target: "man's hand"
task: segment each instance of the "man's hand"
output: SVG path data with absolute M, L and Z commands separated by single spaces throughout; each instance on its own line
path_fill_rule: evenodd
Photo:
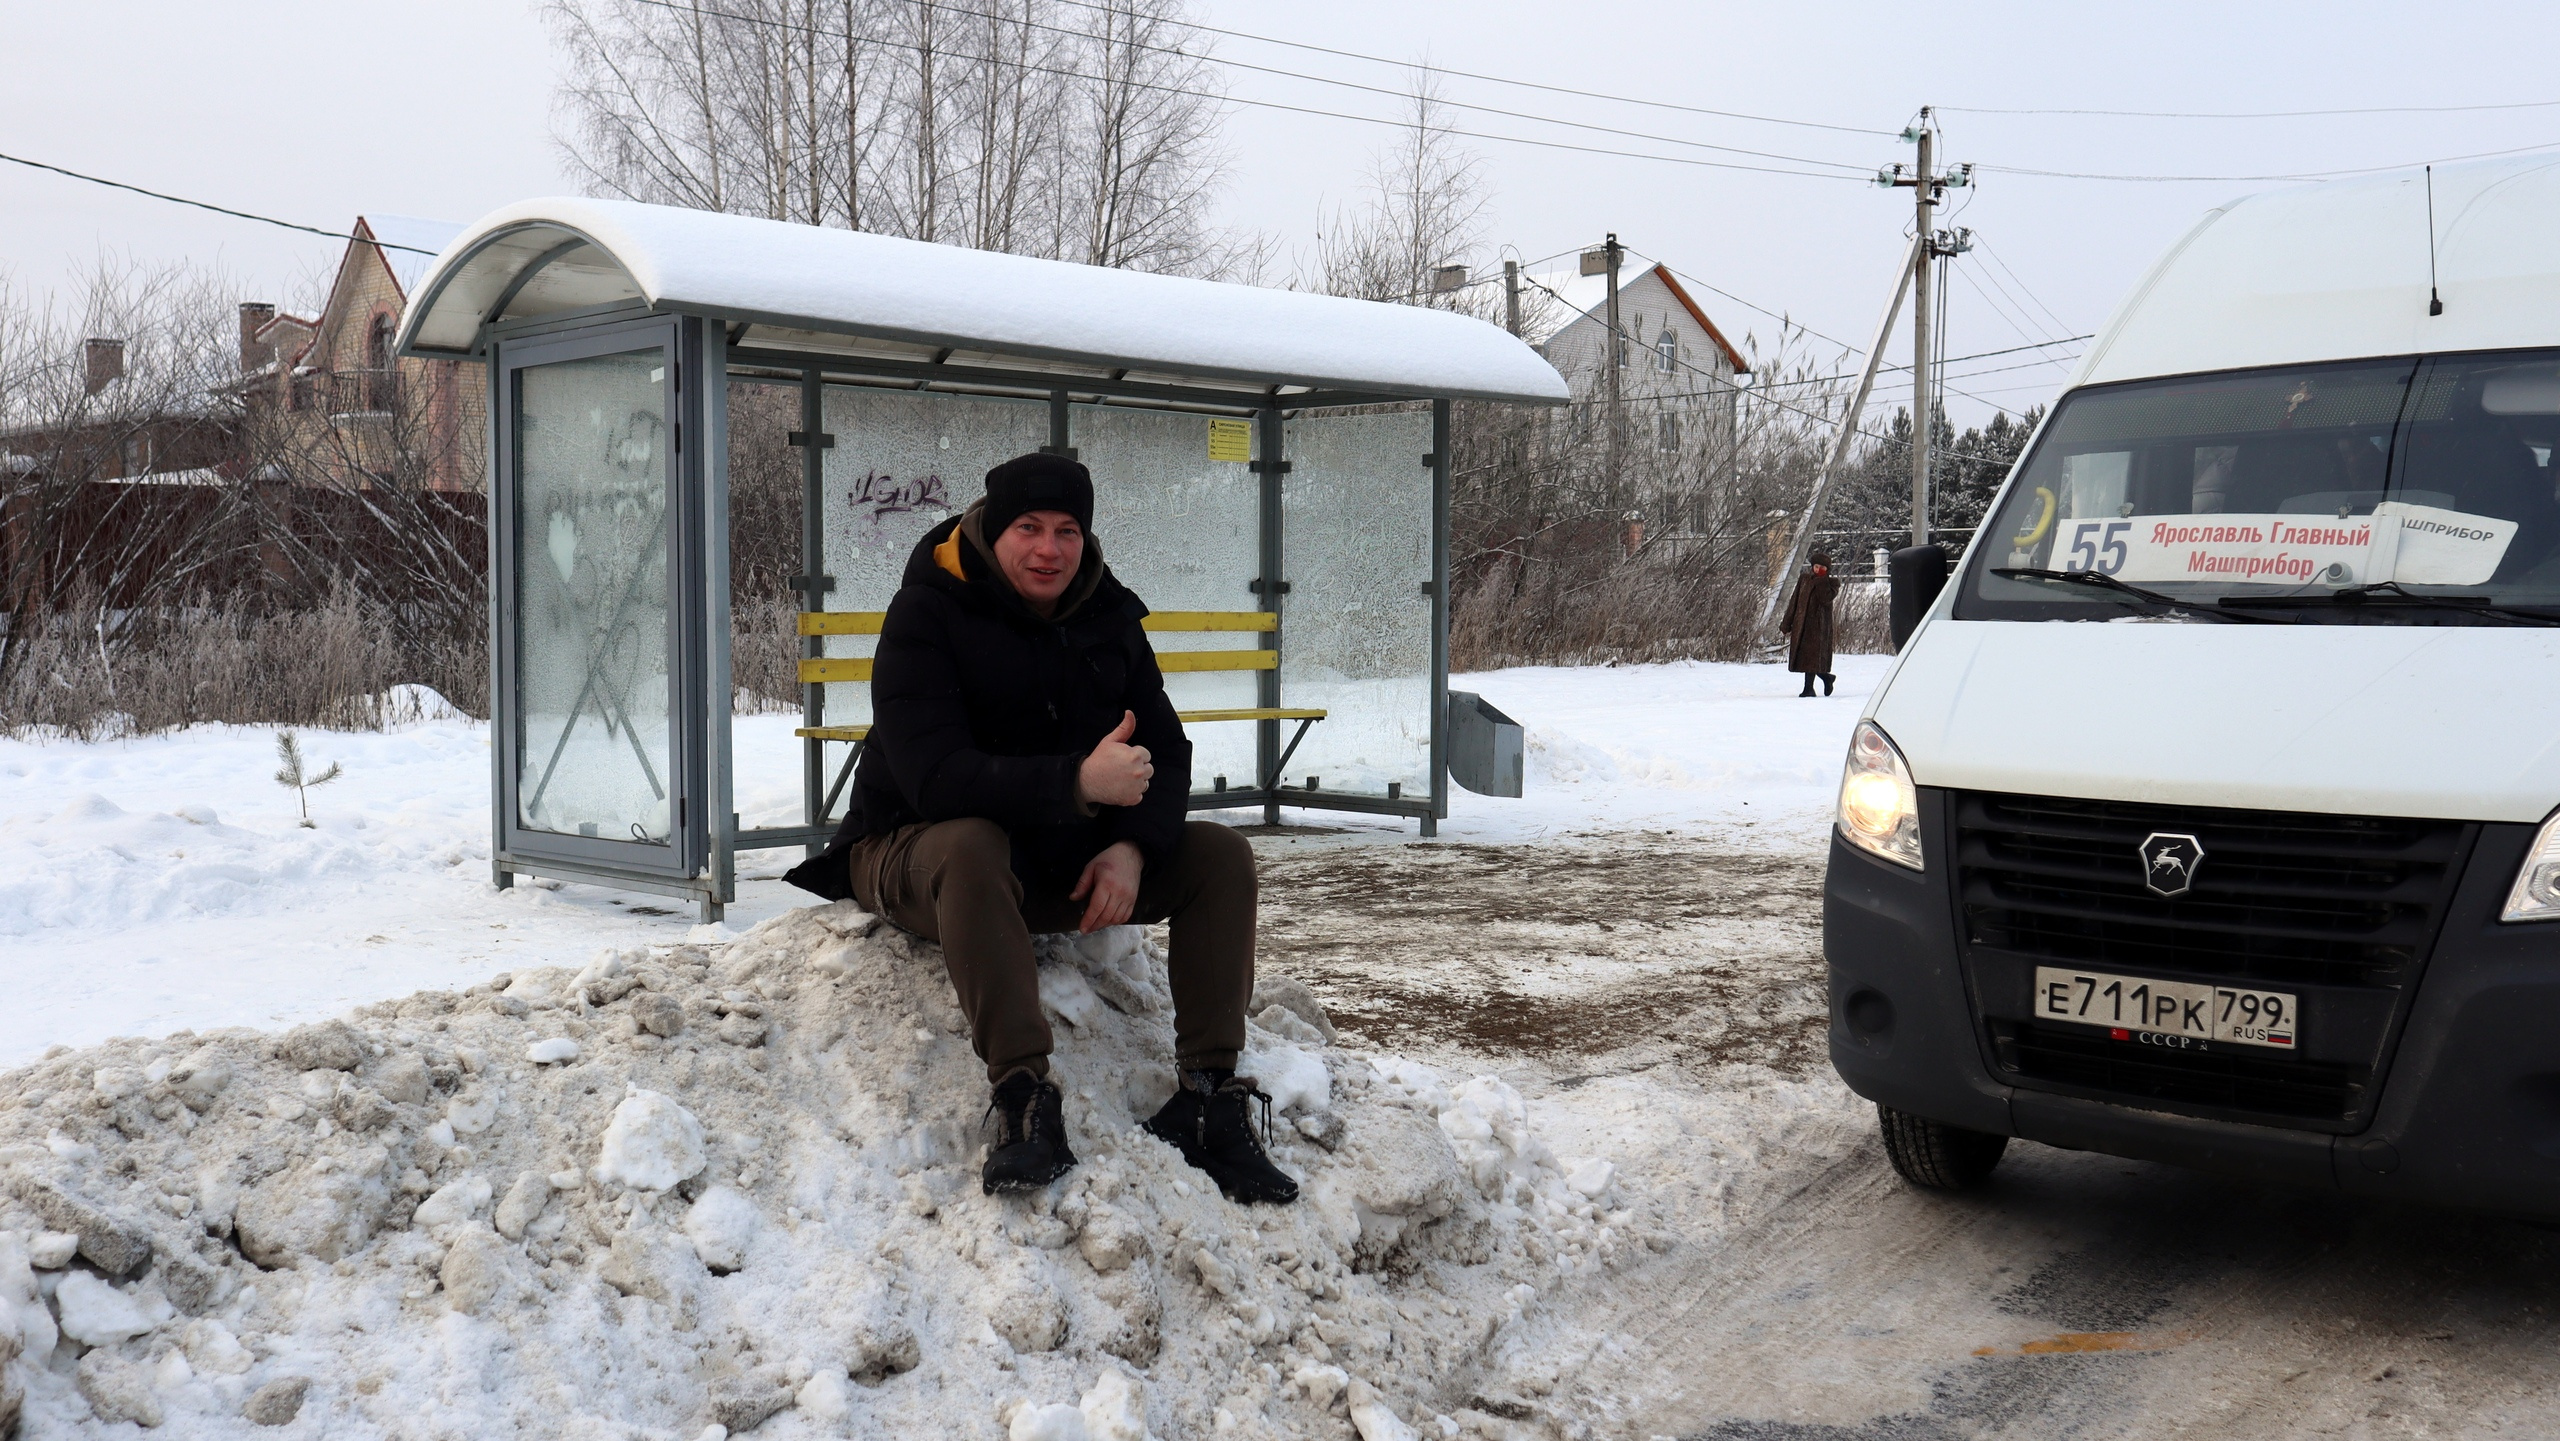
M 1089 805 L 1135 806 L 1143 797 L 1155 771 L 1147 748 L 1126 744 L 1135 731 L 1134 712 L 1124 711 L 1123 721 L 1083 759 L 1077 778 L 1078 799 Z M 1133 888 L 1135 871 L 1131 872 Z
M 1143 856 L 1133 842 L 1120 841 L 1105 849 L 1087 863 L 1068 899 L 1088 901 L 1079 929 L 1085 934 L 1127 922 L 1132 914 L 1144 865 Z

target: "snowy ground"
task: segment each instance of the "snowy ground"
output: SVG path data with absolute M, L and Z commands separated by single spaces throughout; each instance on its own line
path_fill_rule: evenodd
M 500 892 L 489 883 L 488 752 L 485 726 L 432 720 L 389 733 L 309 732 L 302 737 L 311 772 L 341 762 L 345 775 L 311 794 L 314 829 L 300 829 L 293 794 L 276 785 L 273 731 L 222 726 L 105 744 L 0 740 L 0 978 L 14 1002 L 0 1018 L 0 1067 L 32 1059 L 49 1046 L 223 1025 L 277 1026 L 334 1015 L 350 1005 L 483 979 L 496 970 L 584 962 L 600 948 L 684 939 L 693 922 L 677 901 L 548 881 Z M 1827 701 L 1795 700 L 1791 676 L 1770 666 L 1683 664 L 1587 670 L 1519 669 L 1458 679 L 1525 724 L 1532 746 L 1527 798 L 1501 801 L 1458 791 L 1446 838 L 1505 843 L 1573 832 L 1657 829 L 1802 841 L 1819 835 L 1849 728 L 1884 659 L 1845 657 L 1839 695 Z M 788 715 L 737 719 L 738 806 L 748 825 L 796 821 L 800 765 Z M 747 854 L 729 926 L 741 930 L 809 899 L 777 880 L 798 851 Z M 1395 824 L 1308 814 L 1365 841 L 1389 838 Z
M 2560 1238 L 2505 1222 L 2351 1201 L 2019 1143 L 1987 1190 L 1953 1199 L 1910 1191 L 1884 1167 L 1870 1110 L 1840 1086 L 1821 1056 L 1820 840 L 1846 732 L 1885 664 L 1849 657 L 1829 701 L 1794 698 L 1794 678 L 1764 666 L 1514 670 L 1459 680 L 1526 724 L 1529 795 L 1506 802 L 1463 793 L 1438 845 L 1408 845 L 1412 826 L 1326 814 L 1255 836 L 1265 882 L 1264 967 L 1313 987 L 1343 1047 L 1325 1052 L 1355 1128 L 1390 1104 L 1454 1112 L 1405 1065 L 1516 1098 L 1555 1157 L 1607 1158 L 1645 1245 L 1497 1322 L 1474 1358 L 1449 1350 L 1407 1360 L 1382 1348 L 1444 1345 L 1444 1319 L 1493 1302 L 1443 1266 L 1404 1291 L 1351 1279 L 1310 1313 L 1344 1335 L 1341 1357 L 1393 1376 L 1399 1414 L 1449 1414 L 1473 1437 L 1822 1438 L 2560 1435 L 2560 1394 L 2542 1380 L 2552 1343 Z M 493 890 L 486 881 L 486 750 L 481 730 L 460 722 L 384 735 L 308 734 L 314 767 L 343 761 L 346 778 L 315 794 L 317 826 L 295 826 L 266 731 L 207 731 L 108 746 L 0 742 L 0 1068 L 57 1044 L 225 1025 L 285 1026 L 510 970 L 535 991 L 605 949 L 700 955 L 715 937 L 651 898 L 586 887 Z M 697 1050 L 648 1054 L 600 1007 L 568 1032 L 622 1047 L 558 1071 L 525 1063 L 482 1083 L 521 1089 L 559 1151 L 586 1145 L 617 1076 L 687 1083 L 695 1064 L 714 1091 L 796 1075 L 799 1039 L 827 1064 L 906 1064 L 905 1044 L 939 1069 L 881 1094 L 929 1113 L 972 1084 L 929 965 L 903 981 L 922 1026 L 875 999 L 795 1014 L 826 987 L 780 993 L 773 1070 L 714 1038 L 712 1016 L 744 992 L 674 976 L 706 1008 Z M 211 1331 L 186 1344 L 223 1399 L 290 1362 L 320 1376 L 301 1435 L 401 1407 L 439 1366 L 476 1375 L 465 1318 L 445 1316 L 436 1350 L 333 1390 L 371 1354 L 314 1320 L 434 1256 L 412 1231 L 228 1312 L 260 1363 L 246 1378 Z M 863 1372 L 803 1371 L 758 1318 L 764 1303 L 731 1304 L 730 1361 L 816 1390 L 770 1424 L 777 1435 L 842 1434 L 819 1426 L 833 1396 L 863 1403 Z M 960 1361 L 929 1360 L 983 1432 L 1007 1393 L 1065 1402 L 1106 1388 L 1098 1376 L 1025 1351 L 991 1383 Z M 786 717 L 740 721 L 741 807 L 751 824 L 791 818 L 798 775 Z M 78 1093 L 44 1074 L 83 1066 L 146 1080 L 176 1050 L 146 1040 L 18 1073 L 35 1089 L 0 1111 L 14 1135 L 33 1137 Z M 1161 1440 L 1218 1431 L 1192 1404 L 1200 1297 L 1165 1289 Z M 486 991 L 358 1017 L 400 1045 L 452 1045 L 506 1018 Z M 860 1109 L 833 1104 L 755 1116 L 819 1176 L 863 1140 Z M 1351 1435 L 1339 1401 L 1305 1430 L 1315 1392 L 1244 1367 L 1236 1413 L 1289 1435 Z M 885 1225 L 913 1227 L 861 1186 L 783 1215 L 857 1240 Z M 620 1303 L 557 1268 L 511 1281 L 621 1306 L 629 1344 L 683 1362 L 699 1334 L 641 1335 Z M 730 933 L 799 904 L 775 878 L 793 854 L 748 867 Z M 1015 1252 L 964 1243 L 979 1231 L 1015 1239 L 1007 1212 L 955 1207 L 950 1235 L 980 1275 Z M 228 1416 L 163 1355 L 150 1376 L 176 1414 Z M 613 1213 L 601 1191 L 565 1210 L 603 1247 L 651 1211 Z M 1105 1126 L 1090 1160 L 1094 1177 L 1162 1169 Z M 1139 1071 L 1127 1057 L 1066 1054 L 1070 1084 Z M 941 1170 L 967 1167 L 964 1117 L 930 1134 Z M 1289 1312 L 1289 1279 L 1248 1280 L 1255 1304 Z M 275 1057 L 239 1054 L 241 1075 L 276 1091 Z M 484 1170 L 467 1143 L 416 1163 Z M 1344 1177 L 1387 1176 L 1397 1167 L 1342 1162 Z M 63 1416 L 81 1404 L 58 1386 L 41 1399 Z

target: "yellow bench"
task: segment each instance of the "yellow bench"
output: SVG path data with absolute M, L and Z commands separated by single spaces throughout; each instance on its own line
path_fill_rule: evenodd
M 1259 611 L 1155 612 L 1142 619 L 1142 629 L 1150 633 L 1275 633 L 1278 615 Z M 1311 725 L 1329 714 L 1321 708 L 1237 707 L 1177 712 L 1184 725 L 1233 721 L 1298 721 L 1298 726 L 1262 788 L 1271 791 Z M 1280 653 L 1270 648 L 1220 650 L 1181 650 L 1156 653 L 1159 669 L 1165 673 L 1276 671 Z M 799 637 L 879 635 L 886 612 L 801 612 L 797 617 Z M 830 815 L 858 760 L 871 729 L 869 725 L 799 727 L 794 735 L 808 741 L 850 743 L 853 747 L 829 791 L 820 815 Z M 803 658 L 797 663 L 800 684 L 869 683 L 874 663 L 871 658 Z

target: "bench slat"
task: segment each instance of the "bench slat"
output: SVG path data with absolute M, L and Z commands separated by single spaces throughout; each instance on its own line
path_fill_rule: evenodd
M 1155 612 L 1141 620 L 1142 629 L 1149 632 L 1248 632 L 1271 633 L 1277 631 L 1278 619 L 1277 613 L 1248 611 L 1222 611 L 1218 612 Z
M 1278 652 L 1270 650 L 1213 650 L 1158 652 L 1157 659 L 1160 670 L 1166 673 L 1275 670 L 1279 660 Z
M 1230 612 L 1155 612 L 1142 619 L 1142 629 L 1149 632 L 1194 633 L 1227 632 L 1271 633 L 1278 629 L 1278 615 L 1268 612 L 1234 611 Z M 802 636 L 845 635 L 878 635 L 886 612 L 866 611 L 862 612 L 804 612 L 797 615 L 797 633 Z
M 1179 712 L 1178 717 L 1184 724 L 1248 720 L 1322 720 L 1329 712 L 1320 709 L 1258 708 L 1231 708 Z
M 1166 673 L 1218 672 L 1272 670 L 1278 667 L 1278 652 L 1264 650 L 1184 651 L 1158 653 L 1159 670 Z M 797 663 L 800 684 L 840 683 L 868 683 L 872 678 L 874 662 L 870 657 L 851 658 L 801 658 Z
M 1329 713 L 1322 709 L 1268 708 L 1230 708 L 1178 712 L 1178 719 L 1186 724 L 1266 720 L 1322 720 Z M 836 742 L 853 742 L 865 740 L 871 729 L 869 725 L 804 727 L 795 729 L 795 737 Z
M 840 682 L 866 683 L 871 681 L 874 662 L 867 658 L 803 658 L 798 661 L 798 679 L 801 684 Z
M 797 633 L 801 636 L 844 635 L 878 635 L 886 612 L 867 612 L 835 612 L 799 613 Z

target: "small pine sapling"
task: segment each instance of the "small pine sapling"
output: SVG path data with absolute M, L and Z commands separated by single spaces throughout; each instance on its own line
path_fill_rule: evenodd
M 342 774 L 342 765 L 334 760 L 322 773 L 306 777 L 304 762 L 295 732 L 287 729 L 278 733 L 277 748 L 282 764 L 274 777 L 278 784 L 296 790 L 301 806 L 300 828 L 317 828 L 308 811 L 307 789 L 330 783 Z

